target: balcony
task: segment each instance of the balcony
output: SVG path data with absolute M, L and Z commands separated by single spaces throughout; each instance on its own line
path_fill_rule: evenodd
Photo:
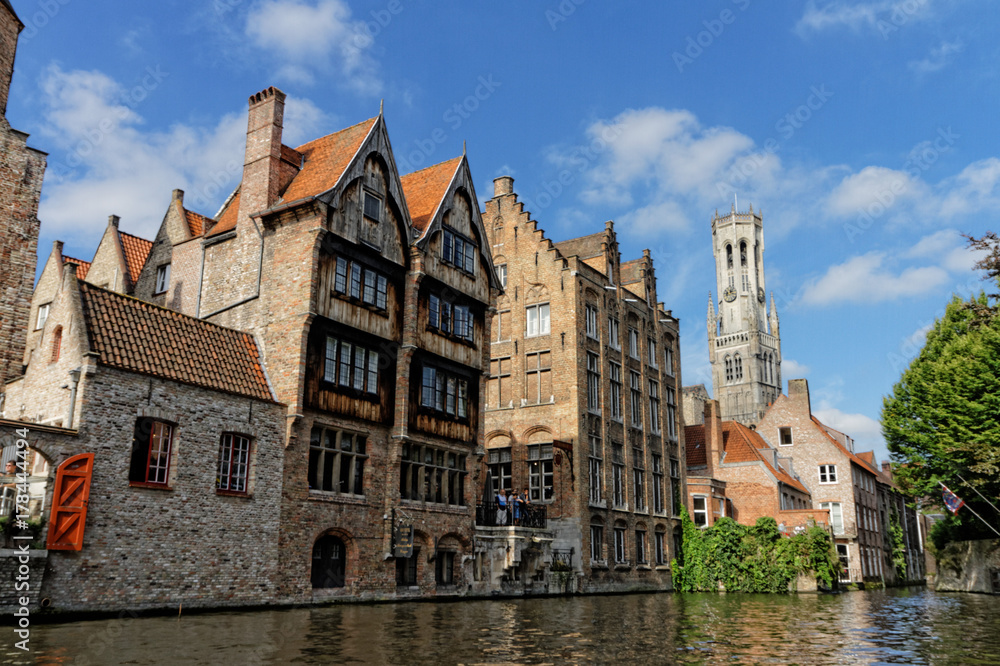
M 499 505 L 495 502 L 481 502 L 476 504 L 476 527 L 517 527 L 539 529 L 546 529 L 547 505 L 528 504 L 518 511 L 514 511 L 508 506 L 503 515 L 498 515 Z

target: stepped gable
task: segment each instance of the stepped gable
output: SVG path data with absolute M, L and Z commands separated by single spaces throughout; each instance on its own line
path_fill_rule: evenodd
M 121 246 L 124 254 L 130 282 L 134 285 L 138 278 L 153 245 L 153 242 L 124 232 L 118 231 Z
M 74 264 L 76 267 L 76 276 L 78 280 L 83 281 L 86 277 L 92 262 L 88 262 L 78 259 L 63 255 L 63 264 Z
M 620 274 L 620 281 L 622 285 L 627 285 L 642 282 L 643 278 L 642 273 L 643 258 L 636 259 L 621 263 L 619 268 Z
M 425 234 L 451 183 L 455 176 L 463 158 L 460 156 L 401 177 L 402 188 L 411 217 L 413 227 L 419 231 L 421 237 Z
M 596 233 L 556 243 L 553 244 L 563 257 L 570 257 L 575 256 L 582 260 L 589 259 L 598 256 L 603 256 L 604 251 L 602 245 L 605 239 L 605 230 Z
M 253 336 L 171 311 L 134 298 L 81 282 L 80 287 L 81 300 L 91 351 L 98 354 L 98 361 L 102 365 L 238 395 L 274 402 L 260 359 L 260 354 Z
M 295 175 L 279 199 L 279 203 L 289 203 L 316 196 L 333 189 L 368 135 L 374 127 L 378 117 L 373 117 L 350 127 L 304 144 L 295 149 L 282 145 L 281 154 L 283 160 L 301 166 L 301 170 Z M 218 223 L 208 235 L 214 236 L 236 229 L 240 199 L 238 188 L 225 206 Z

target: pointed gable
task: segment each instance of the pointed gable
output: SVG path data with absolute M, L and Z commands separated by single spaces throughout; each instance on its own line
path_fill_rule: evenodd
M 414 228 L 418 230 L 422 238 L 429 227 L 434 215 L 442 203 L 451 183 L 455 178 L 462 161 L 461 156 L 400 177 L 404 194 Z
M 313 196 L 317 196 L 334 188 L 360 149 L 365 139 L 374 128 L 378 117 L 374 117 L 340 131 L 304 144 L 295 149 L 302 157 L 303 168 L 294 178 L 282 196 L 282 202 L 292 202 Z
M 77 279 L 81 281 L 85 279 L 91 265 L 91 262 L 87 262 L 82 260 L 63 255 L 63 264 L 72 264 L 76 266 L 76 273 Z

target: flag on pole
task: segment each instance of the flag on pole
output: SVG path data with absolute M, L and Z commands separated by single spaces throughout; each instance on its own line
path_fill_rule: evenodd
M 962 500 L 946 486 L 942 485 L 943 490 L 942 493 L 943 500 L 948 510 L 952 512 L 953 515 L 957 513 L 960 508 L 965 505 L 963 500 Z

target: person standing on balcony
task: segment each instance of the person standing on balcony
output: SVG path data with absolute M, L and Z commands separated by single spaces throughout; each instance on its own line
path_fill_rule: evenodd
M 527 523 L 530 527 L 529 512 L 531 511 L 529 489 L 525 486 L 519 500 L 520 504 L 520 511 L 522 523 Z
M 496 525 L 503 526 L 507 524 L 507 506 L 506 489 L 501 488 L 497 498 Z

